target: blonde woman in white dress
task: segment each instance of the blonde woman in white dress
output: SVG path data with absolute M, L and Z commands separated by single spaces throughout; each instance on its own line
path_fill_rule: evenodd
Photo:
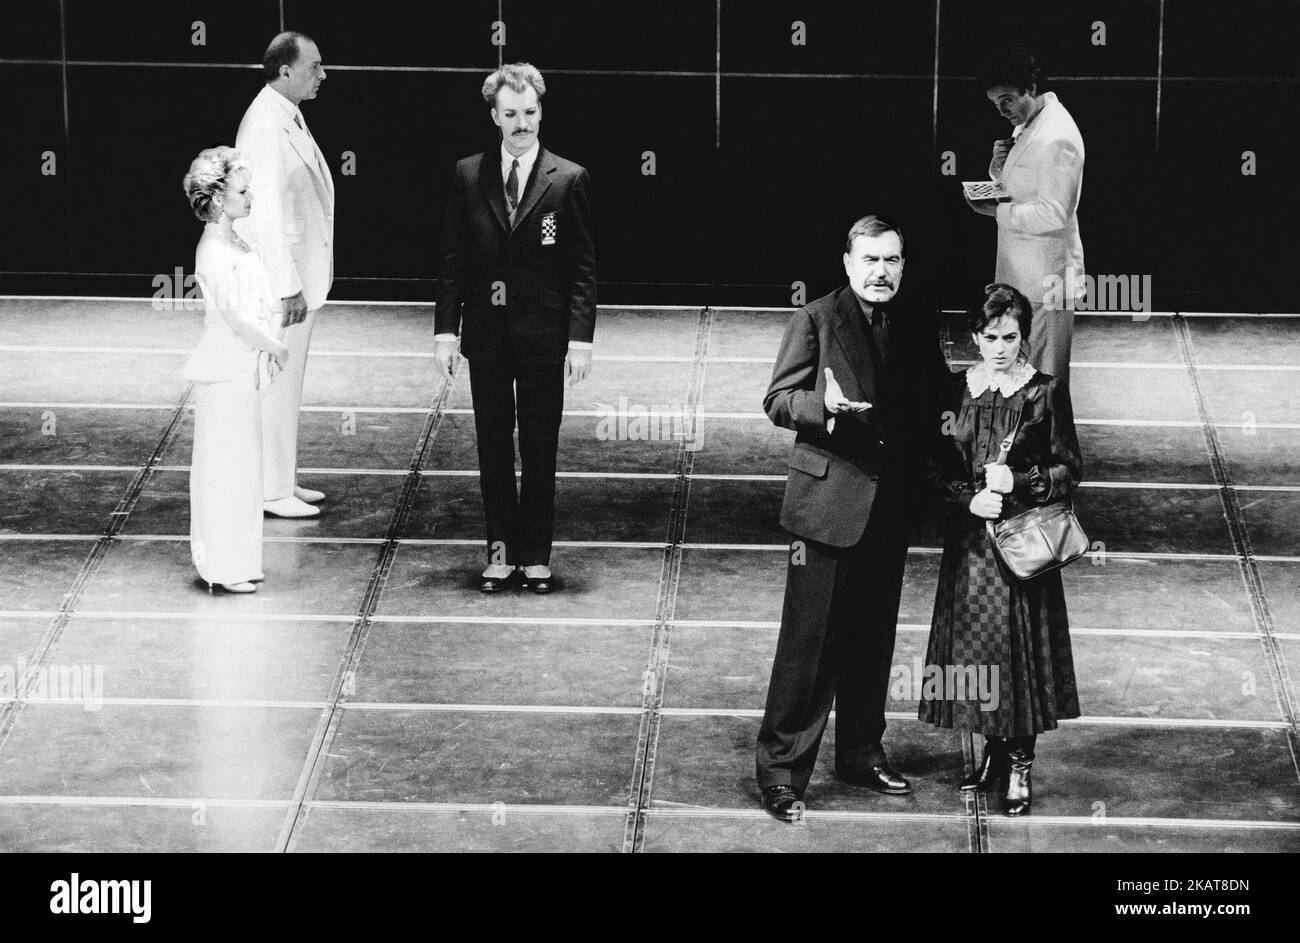
M 233 220 L 248 216 L 252 202 L 251 174 L 242 155 L 230 147 L 218 147 L 201 151 L 182 182 L 192 209 L 205 226 L 196 250 L 196 277 L 204 296 L 204 333 L 184 369 L 184 377 L 195 382 L 194 441 L 190 485 L 192 558 L 202 580 L 233 593 L 253 593 L 262 578 L 262 452 L 260 390 L 284 368 L 290 352 L 278 336 L 279 316 L 261 255 L 233 231 Z

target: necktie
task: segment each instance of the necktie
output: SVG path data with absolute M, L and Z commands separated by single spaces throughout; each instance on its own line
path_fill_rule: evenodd
M 506 182 L 506 194 L 509 205 L 509 211 L 512 221 L 519 201 L 519 189 L 518 172 L 519 162 L 516 158 L 512 164 L 511 169 Z
M 891 377 L 889 357 L 889 330 L 882 310 L 878 306 L 873 309 L 869 327 L 876 379 L 875 385 L 877 397 L 882 400 L 888 400 L 890 393 Z M 885 415 L 881 414 L 879 418 L 883 419 Z
M 314 155 L 318 166 L 318 172 L 322 180 L 327 179 L 327 174 L 325 169 L 323 156 L 320 152 L 314 140 L 302 121 L 300 113 L 295 112 L 294 119 L 295 124 L 306 134 L 313 146 Z
M 873 310 L 871 325 L 873 337 L 883 368 L 887 371 L 889 366 L 889 332 L 883 311 L 878 307 Z

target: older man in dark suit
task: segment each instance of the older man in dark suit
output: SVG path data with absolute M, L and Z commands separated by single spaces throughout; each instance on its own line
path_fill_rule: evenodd
M 515 62 L 490 74 L 481 90 L 501 135 L 500 147 L 458 162 L 444 219 L 441 272 L 438 280 L 435 316 L 435 358 L 441 375 L 451 378 L 460 334 L 460 352 L 468 359 L 487 529 L 488 565 L 481 575 L 480 590 L 493 593 L 512 585 L 520 568 L 529 590 L 547 594 L 554 586 L 549 565 L 553 529 L 556 459 L 566 377 L 573 385 L 589 375 L 596 313 L 596 273 L 589 176 L 584 168 L 542 148 L 539 137 L 545 81 L 533 65 Z M 522 482 L 516 490 L 513 432 L 518 420 Z
M 901 312 L 892 302 L 900 284 L 905 258 L 900 226 L 884 217 L 868 216 L 855 223 L 848 234 L 844 262 L 848 285 L 797 310 L 786 329 L 764 405 L 773 423 L 796 431 L 780 523 L 796 537 L 791 547 L 781 627 L 757 750 L 757 776 L 766 810 L 784 822 L 798 819 L 833 701 L 836 705 L 836 772 L 841 779 L 891 795 L 906 795 L 911 785 L 889 765 L 881 741 L 885 728 L 884 712 L 910 528 L 920 506 L 922 446 L 937 420 L 938 389 L 945 369 L 932 311 Z

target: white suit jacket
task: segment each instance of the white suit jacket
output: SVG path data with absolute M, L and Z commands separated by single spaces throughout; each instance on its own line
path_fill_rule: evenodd
M 236 146 L 251 161 L 253 201 L 251 214 L 234 225 L 241 236 L 261 249 L 276 297 L 283 298 L 302 292 L 309 310 L 318 309 L 326 299 L 333 279 L 334 187 L 328 165 L 303 121 L 302 129 L 294 121 L 298 108 L 268 85 L 263 87 L 245 113 L 237 133 Z
M 998 204 L 996 215 L 998 232 L 995 280 L 1013 285 L 1039 306 L 1054 286 L 1047 278 L 1054 275 L 1061 280 L 1055 286 L 1057 296 L 1073 290 L 1077 299 L 1084 296 L 1084 258 L 1077 218 L 1085 155 L 1083 141 L 1075 122 L 1053 92 L 1046 92 L 1044 106 L 1018 137 L 1003 166 L 992 163 L 989 169 L 991 178 L 1000 181 L 1011 196 L 1011 202 Z M 1074 289 L 1067 287 L 1067 279 L 1073 279 Z

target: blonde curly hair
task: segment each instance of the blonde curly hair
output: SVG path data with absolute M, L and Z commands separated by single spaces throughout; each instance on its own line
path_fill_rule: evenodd
M 227 145 L 204 149 L 193 161 L 183 180 L 183 187 L 188 201 L 196 217 L 201 221 L 216 223 L 220 218 L 225 191 L 230 177 L 238 171 L 250 171 L 248 159 L 239 151 Z

